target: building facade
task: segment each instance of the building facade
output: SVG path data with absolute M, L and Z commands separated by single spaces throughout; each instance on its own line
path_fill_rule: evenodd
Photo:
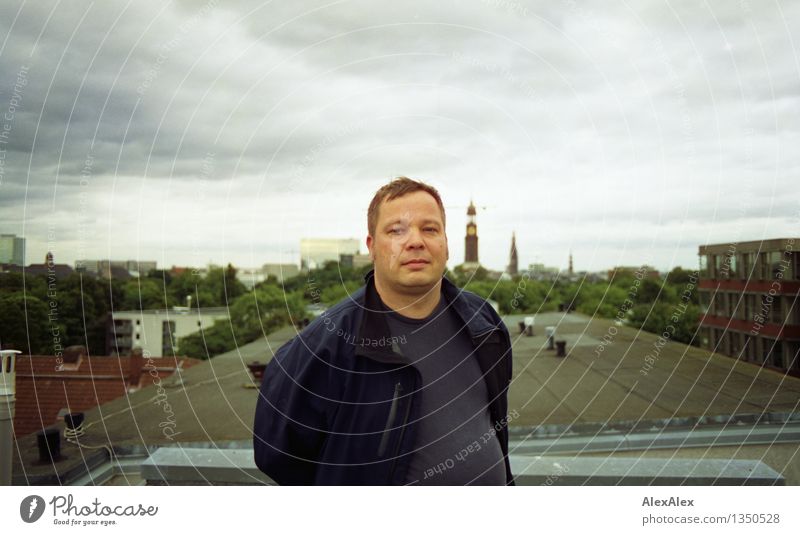
M 0 264 L 10 264 L 18 266 L 24 266 L 25 258 L 25 238 L 17 236 L 13 234 L 0 234 Z
M 106 354 L 113 356 L 129 356 L 133 348 L 140 347 L 146 356 L 160 357 L 180 354 L 179 339 L 212 326 L 217 321 L 229 318 L 228 308 L 224 307 L 193 309 L 182 307 L 174 307 L 170 310 L 150 310 L 114 311 L 109 321 L 106 339 Z
M 709 350 L 800 377 L 800 304 L 797 297 L 800 292 L 800 254 L 797 249 L 800 238 L 789 238 L 737 243 L 707 245 L 699 247 L 700 265 L 699 295 L 704 314 L 701 318 L 701 335 L 703 343 Z
M 125 260 L 98 260 L 84 259 L 75 261 L 75 267 L 76 271 L 87 273 L 100 277 L 108 279 L 117 278 L 124 278 L 130 276 L 146 276 L 151 272 L 157 270 L 157 261 Z
M 298 265 L 293 264 L 269 263 L 262 266 L 262 271 L 265 277 L 269 277 L 272 276 L 278 279 L 279 283 L 287 279 L 297 276 L 299 273 Z
M 300 243 L 301 253 L 301 271 L 307 271 L 313 269 L 322 268 L 326 262 L 331 261 L 339 262 L 341 255 L 360 255 L 359 240 L 355 239 L 315 239 L 303 238 Z

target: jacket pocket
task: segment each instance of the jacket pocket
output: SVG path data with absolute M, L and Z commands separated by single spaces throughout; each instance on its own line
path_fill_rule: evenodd
M 392 402 L 389 413 L 377 452 L 378 457 L 382 457 L 385 453 L 388 443 L 392 425 L 396 417 L 399 401 L 400 394 L 402 391 L 402 386 L 399 381 L 395 386 Z

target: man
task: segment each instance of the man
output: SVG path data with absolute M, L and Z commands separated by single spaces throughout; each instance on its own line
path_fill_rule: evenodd
M 441 484 L 513 484 L 508 460 L 507 391 L 511 376 L 510 336 L 500 317 L 484 299 L 459 289 L 443 276 L 449 256 L 443 204 L 437 190 L 426 184 L 401 176 L 377 191 L 368 210 L 368 236 L 366 242 L 375 268 L 365 276 L 366 285 L 327 311 L 276 352 L 263 377 L 254 424 L 254 452 L 257 466 L 279 484 L 364 484 L 368 485 Z

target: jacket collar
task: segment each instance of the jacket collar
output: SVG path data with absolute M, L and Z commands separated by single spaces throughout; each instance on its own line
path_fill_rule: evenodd
M 356 347 L 356 353 L 383 361 L 392 362 L 404 362 L 396 347 L 392 347 L 390 330 L 386 318 L 386 314 L 381 311 L 381 300 L 375 286 L 374 269 L 368 272 L 364 278 L 366 283 L 365 288 L 363 314 L 357 338 L 360 342 Z M 478 339 L 489 331 L 497 327 L 487 320 L 485 313 L 465 298 L 461 289 L 456 286 L 446 277 L 442 277 L 442 294 L 448 303 L 462 320 L 472 340 Z M 480 306 L 491 306 L 484 301 Z

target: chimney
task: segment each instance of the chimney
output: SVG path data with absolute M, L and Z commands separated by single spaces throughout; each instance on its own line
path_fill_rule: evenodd
M 143 352 L 141 347 L 136 347 L 131 350 L 131 354 L 129 360 L 130 365 L 129 370 L 128 383 L 130 387 L 138 387 L 140 382 L 142 371 L 144 364 Z
M 87 355 L 87 351 L 85 346 L 79 345 L 72 345 L 74 346 L 69 346 L 64 350 L 63 357 L 63 364 L 74 364 L 76 369 L 80 364 L 83 357 Z
M 11 481 L 13 442 L 13 422 L 15 411 L 15 381 L 16 377 L 15 366 L 16 355 L 21 351 L 11 350 L 1 350 L 0 355 L 0 485 L 11 486 Z

